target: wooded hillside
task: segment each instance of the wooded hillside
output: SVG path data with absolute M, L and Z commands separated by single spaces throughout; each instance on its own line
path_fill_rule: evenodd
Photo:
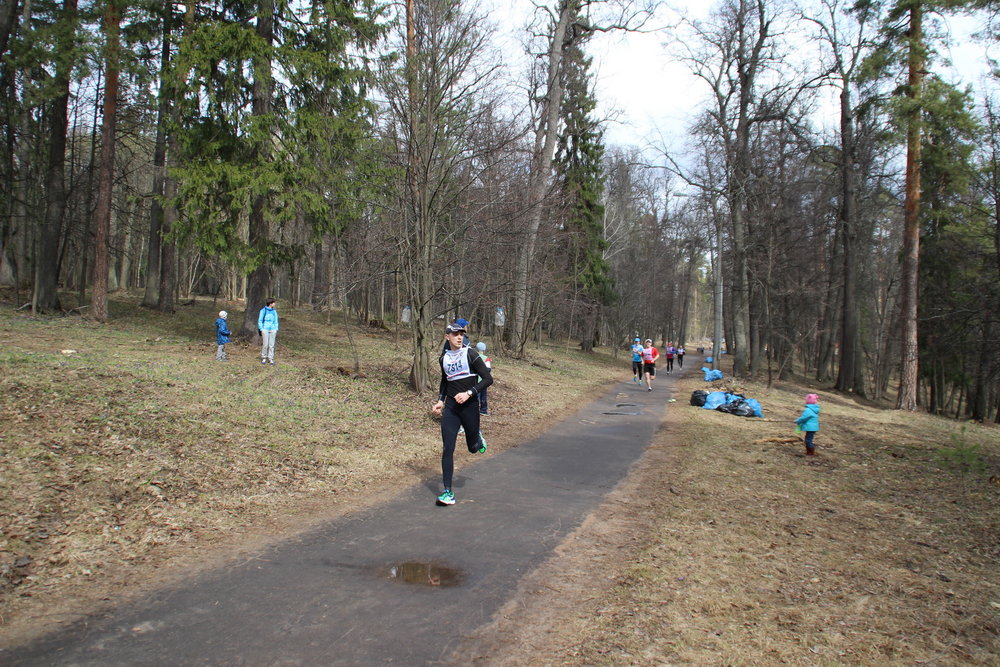
M 864 397 L 960 418 L 1000 420 L 1000 139 L 995 81 L 955 82 L 946 67 L 949 17 L 971 15 L 984 26 L 982 45 L 995 43 L 995 3 L 968 0 L 893 2 L 719 0 L 705 19 L 672 21 L 641 3 L 568 0 L 539 4 L 525 33 L 527 72 L 498 52 L 494 23 L 477 4 L 456 0 L 411 0 L 403 6 L 368 0 L 142 3 L 8 0 L 0 4 L 0 127 L 0 285 L 12 286 L 18 304 L 45 316 L 73 309 L 100 322 L 109 319 L 108 292 L 142 290 L 144 306 L 168 314 L 196 294 L 247 304 L 234 329 L 244 340 L 256 335 L 256 313 L 267 297 L 329 313 L 333 308 L 360 322 L 409 330 L 410 384 L 419 394 L 434 384 L 430 363 L 439 317 L 465 317 L 517 357 L 531 340 L 572 337 L 585 349 L 623 346 L 636 334 L 679 345 L 712 338 L 712 351 L 732 354 L 735 375 L 772 381 L 794 370 Z M 609 145 L 604 137 L 609 120 L 598 114 L 591 40 L 597 33 L 641 30 L 662 33 L 665 53 L 699 81 L 684 141 L 638 135 L 633 145 Z M 818 120 L 831 99 L 837 107 L 832 128 Z

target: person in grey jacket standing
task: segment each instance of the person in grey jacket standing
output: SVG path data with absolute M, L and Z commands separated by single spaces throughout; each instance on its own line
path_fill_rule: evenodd
M 269 297 L 266 301 L 265 306 L 260 310 L 258 318 L 258 330 L 260 331 L 262 340 L 261 357 L 261 364 L 267 364 L 274 365 L 274 354 L 276 337 L 279 327 L 279 318 L 275 306 L 275 299 Z

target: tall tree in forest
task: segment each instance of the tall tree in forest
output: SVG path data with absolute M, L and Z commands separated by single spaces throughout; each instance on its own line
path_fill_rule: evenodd
M 118 0 L 106 0 L 103 28 L 106 41 L 104 56 L 105 68 L 105 82 L 100 156 L 98 167 L 98 196 L 94 219 L 94 271 L 91 307 L 91 316 L 98 321 L 106 321 L 108 317 L 108 294 L 109 242 L 114 176 L 115 145 L 117 124 L 120 60 L 120 35 L 121 19 Z
M 732 334 L 727 336 L 727 351 L 733 355 L 733 371 L 738 377 L 752 372 L 759 361 L 751 356 L 750 331 L 751 282 L 749 268 L 748 193 L 752 176 L 751 138 L 759 125 L 783 120 L 801 88 L 785 81 L 774 70 L 781 61 L 778 53 L 772 7 L 763 0 L 725 0 L 715 11 L 710 22 L 693 24 L 696 40 L 684 45 L 687 50 L 685 58 L 692 72 L 709 86 L 712 99 L 711 107 L 698 129 L 706 138 L 719 144 L 724 160 L 724 187 L 730 218 L 728 229 L 731 260 L 731 288 L 727 302 L 732 304 L 728 321 Z M 772 74 L 765 86 L 761 81 L 766 72 Z
M 432 370 L 430 360 L 441 342 L 440 331 L 432 329 L 436 317 L 446 310 L 457 286 L 450 284 L 444 271 L 451 271 L 461 259 L 454 243 L 468 223 L 459 204 L 478 174 L 490 167 L 497 154 L 496 145 L 511 141 L 509 137 L 475 141 L 476 135 L 491 124 L 491 116 L 499 106 L 496 85 L 497 66 L 487 45 L 489 35 L 484 19 L 455 0 L 426 0 L 414 2 L 410 35 L 402 38 L 409 44 L 408 57 L 401 67 L 386 67 L 381 85 L 387 90 L 391 111 L 388 130 L 397 160 L 396 166 L 405 176 L 398 194 L 400 265 L 405 288 L 404 298 L 411 309 L 410 327 L 413 334 L 413 361 L 410 374 L 411 386 L 420 393 L 436 386 L 437 373 Z M 489 263 L 489 258 L 473 252 L 476 263 Z
M 591 352 L 596 344 L 599 307 L 613 301 L 614 294 L 609 266 L 603 255 L 608 246 L 604 233 L 604 207 L 602 203 L 604 178 L 603 165 L 604 148 L 599 123 L 590 116 L 596 107 L 596 100 L 591 90 L 592 78 L 589 72 L 591 60 L 582 49 L 586 39 L 575 39 L 566 50 L 563 72 L 563 124 L 556 156 L 556 168 L 560 178 L 561 204 L 565 211 L 565 233 L 568 238 L 566 245 L 569 263 L 569 278 L 583 294 L 584 322 L 580 335 L 582 351 Z M 581 33 L 587 34 L 586 26 L 580 26 Z
M 248 274 L 247 307 L 239 334 L 245 337 L 256 334 L 256 312 L 271 289 L 272 267 L 289 265 L 304 255 L 315 234 L 300 243 L 283 231 L 303 219 L 319 233 L 340 220 L 342 173 L 315 159 L 324 144 L 340 146 L 343 134 L 355 143 L 356 134 L 368 126 L 367 79 L 364 56 L 383 32 L 377 21 L 379 6 L 365 0 L 331 0 L 302 5 L 279 0 L 263 0 L 259 3 L 233 3 L 217 11 L 201 10 L 179 41 L 172 79 L 175 103 L 181 105 L 179 120 L 171 129 L 171 178 L 176 178 L 179 216 L 170 236 L 178 240 L 188 240 L 204 252 L 220 255 Z M 330 90 L 328 107 L 319 112 L 308 100 L 315 89 Z
M 513 335 L 512 347 L 516 355 L 522 355 L 529 335 L 531 325 L 529 318 L 530 275 L 534 260 L 538 233 L 543 214 L 543 203 L 550 185 L 552 162 L 557 141 L 558 121 L 563 95 L 562 63 L 569 36 L 569 26 L 575 21 L 580 9 L 580 0 L 558 0 L 550 19 L 546 69 L 540 74 L 545 80 L 536 96 L 538 110 L 535 122 L 529 193 L 529 211 L 525 241 L 520 247 L 514 287 L 514 304 L 512 320 L 508 326 Z
M 906 33 L 907 73 L 906 95 L 909 108 L 904 111 L 906 128 L 906 170 L 903 245 L 903 269 L 901 295 L 902 350 L 899 387 L 897 397 L 897 408 L 911 411 L 917 408 L 918 357 L 918 290 L 920 229 L 919 224 L 921 185 L 920 159 L 922 143 L 920 99 L 922 94 L 926 53 L 923 31 L 923 3 L 919 1 L 898 8 L 900 14 L 907 13 L 909 26 Z
M 534 135 L 528 197 L 529 205 L 524 241 L 520 245 L 514 281 L 514 309 L 508 327 L 513 336 L 512 347 L 515 354 L 522 355 L 532 327 L 531 314 L 531 282 L 539 231 L 544 212 L 546 199 L 552 185 L 552 167 L 558 136 L 563 94 L 563 66 L 565 50 L 571 47 L 574 41 L 593 31 L 634 30 L 641 28 L 652 13 L 650 9 L 640 5 L 636 7 L 628 0 L 603 4 L 590 0 L 557 0 L 552 8 L 540 7 L 546 17 L 545 52 L 539 55 L 539 61 L 543 63 L 538 74 L 538 85 L 533 94 L 535 110 L 533 115 Z M 601 6 L 603 14 L 600 18 L 591 15 L 595 6 Z
M 975 171 L 972 159 L 975 143 L 983 139 L 981 127 L 972 114 L 972 96 L 949 85 L 934 76 L 928 76 L 923 101 L 923 140 L 921 170 L 924 176 L 922 196 L 919 311 L 921 315 L 919 335 L 920 377 L 927 389 L 925 408 L 931 413 L 944 414 L 955 389 L 968 390 L 967 381 L 975 375 L 970 371 L 980 360 L 968 364 L 966 355 L 984 344 L 993 350 L 995 345 L 980 338 L 992 317 L 993 308 L 979 306 L 989 303 L 998 291 L 989 287 L 991 280 L 983 281 L 978 276 L 995 274 L 984 260 L 990 255 L 982 251 L 988 247 L 982 217 L 970 203 L 970 191 Z
M 173 0 L 164 2 L 161 11 L 161 49 L 159 73 L 159 87 L 157 96 L 156 127 L 152 160 L 153 175 L 152 180 L 146 264 L 146 283 L 142 302 L 144 306 L 152 308 L 157 306 L 159 299 L 162 229 L 164 211 L 163 202 L 167 152 L 167 127 L 171 110 L 172 90 L 169 86 L 169 71 L 171 60 L 173 20 Z
M 977 348 L 967 414 L 974 419 L 986 420 L 992 409 L 996 423 L 1000 423 L 1000 357 L 995 353 L 1000 347 L 1000 323 L 994 315 L 1000 311 L 1000 110 L 995 99 L 988 98 L 983 105 L 984 140 L 979 146 L 977 158 L 976 189 L 981 193 L 984 247 L 984 265 L 988 269 L 981 274 L 982 284 L 991 286 L 980 295 L 985 295 L 984 306 L 992 316 L 987 318 L 983 325 L 981 340 Z
M 859 7 L 852 15 L 847 13 L 841 0 L 822 0 L 823 14 L 813 19 L 830 60 L 825 66 L 830 83 L 839 89 L 839 154 L 840 196 L 839 209 L 840 237 L 842 245 L 842 283 L 841 316 L 839 331 L 839 363 L 836 386 L 838 390 L 865 394 L 864 356 L 861 349 L 860 304 L 858 282 L 861 249 L 866 245 L 862 241 L 858 208 L 859 169 L 856 136 L 856 116 L 859 108 L 854 96 L 858 91 L 858 75 L 863 59 L 871 48 L 871 40 L 868 34 L 870 8 Z
M 258 41 L 251 52 L 250 65 L 253 79 L 250 126 L 255 137 L 250 147 L 249 162 L 261 168 L 273 161 L 272 141 L 277 132 L 273 125 L 274 93 L 273 51 L 275 35 L 275 16 L 276 0 L 260 0 L 256 18 L 256 37 Z M 271 290 L 271 263 L 268 257 L 267 249 L 271 242 L 270 229 L 270 213 L 273 207 L 272 199 L 276 189 L 276 183 L 260 182 L 248 193 L 250 198 L 248 246 L 252 254 L 259 258 L 249 276 L 244 317 L 239 333 L 244 337 L 252 336 L 257 330 L 259 307 L 263 305 Z
M 931 51 L 924 29 L 925 14 L 932 12 L 970 8 L 979 4 L 979 0 L 897 0 L 889 7 L 883 26 L 884 44 L 869 61 L 870 75 L 893 76 L 898 66 L 903 63 L 906 82 L 899 87 L 897 111 L 906 136 L 906 168 L 902 259 L 903 263 L 900 300 L 901 350 L 897 409 L 916 411 L 919 376 L 918 321 L 921 191 L 921 153 L 923 138 L 923 113 L 924 83 Z M 868 0 L 858 0 L 857 8 L 868 12 L 879 4 Z
M 52 47 L 59 55 L 52 64 L 53 75 L 49 76 L 46 69 L 35 63 L 25 68 L 34 73 L 31 78 L 40 83 L 38 92 L 46 105 L 48 157 L 45 169 L 45 208 L 38 233 L 35 258 L 32 305 L 33 312 L 39 313 L 54 312 L 60 308 L 57 292 L 59 243 L 66 202 L 65 192 L 66 152 L 71 75 L 75 60 L 79 26 L 77 0 L 65 0 L 60 10 L 54 12 L 52 25 Z M 46 38 L 36 38 L 29 34 L 27 38 L 32 40 L 36 55 L 45 47 Z M 26 63 L 33 58 L 33 50 L 23 55 Z

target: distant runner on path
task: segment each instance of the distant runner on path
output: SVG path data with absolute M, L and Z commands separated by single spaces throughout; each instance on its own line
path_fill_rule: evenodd
M 647 391 L 652 391 L 652 385 L 655 378 L 656 370 L 655 362 L 660 356 L 658 350 L 654 347 L 651 339 L 646 339 L 642 352 L 644 374 L 646 379 Z
M 455 323 L 445 326 L 445 338 L 449 347 L 440 358 L 442 373 L 438 400 L 431 409 L 432 414 L 441 416 L 441 428 L 443 447 L 441 462 L 444 491 L 437 498 L 438 505 L 452 505 L 456 502 L 452 487 L 454 464 L 454 454 L 459 428 L 463 426 L 469 453 L 485 453 L 487 445 L 480 432 L 479 393 L 491 385 L 493 381 L 490 369 L 479 355 L 463 345 L 463 338 L 466 333 L 465 328 Z
M 631 348 L 632 358 L 633 382 L 641 385 L 643 380 L 643 362 L 642 353 L 643 347 L 641 343 L 640 338 L 636 337 Z

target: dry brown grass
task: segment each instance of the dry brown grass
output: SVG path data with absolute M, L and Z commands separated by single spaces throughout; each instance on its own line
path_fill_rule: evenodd
M 0 424 L 0 644 L 21 641 L 92 609 L 103 600 L 111 602 L 261 544 L 361 504 L 376 501 L 402 487 L 439 474 L 440 435 L 428 411 L 433 398 L 416 396 L 406 387 L 408 342 L 396 349 L 391 331 L 354 330 L 366 378 L 355 379 L 337 369 L 352 366 L 353 355 L 341 319 L 330 325 L 319 314 L 283 308 L 276 368 L 260 367 L 257 348 L 230 344 L 231 363 L 214 362 L 214 316 L 224 306 L 238 322 L 238 304 L 195 303 L 170 316 L 144 311 L 126 297 L 112 302 L 114 320 L 104 327 L 76 318 L 32 318 L 0 305 Z M 626 365 L 601 355 L 588 357 L 562 347 L 542 347 L 523 363 L 492 352 L 497 379 L 485 428 L 492 452 L 516 445 L 568 401 L 584 400 Z M 561 392 L 536 391 L 558 383 Z
M 790 421 L 800 413 L 805 387 L 745 385 L 741 389 L 764 404 L 765 420 L 746 419 L 685 405 L 691 391 L 705 384 L 693 375 L 682 383 L 664 428 L 636 471 L 583 526 L 562 545 L 557 556 L 527 579 L 493 626 L 480 633 L 456 654 L 486 665 L 599 664 L 987 665 L 1000 663 L 1000 488 L 994 483 L 1000 468 L 1000 434 L 994 426 L 969 425 L 963 435 L 955 421 L 865 406 L 821 390 L 823 412 L 817 457 L 806 457 Z M 963 466 L 975 457 L 955 443 L 979 443 L 978 465 Z

